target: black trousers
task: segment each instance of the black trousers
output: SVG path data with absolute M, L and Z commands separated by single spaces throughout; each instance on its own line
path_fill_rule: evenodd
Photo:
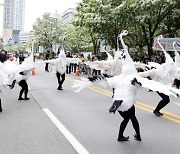
M 49 72 L 48 67 L 49 63 L 46 63 L 45 66 L 45 71 Z
M 65 79 L 65 73 L 61 74 L 58 72 L 56 72 L 56 74 L 58 81 L 59 87 L 57 88 L 62 88 L 62 85 Z
M 170 102 L 169 96 L 162 93 L 157 92 L 158 94 L 162 99 L 158 104 L 155 110 L 153 110 L 158 112 Z
M 0 112 L 2 112 L 1 100 L 1 97 L 0 100 Z
M 66 65 L 66 74 L 71 74 L 71 71 L 72 63 L 68 64 L 70 65 Z
M 27 98 L 28 90 L 28 85 L 26 81 L 27 80 L 22 80 L 19 82 L 19 86 L 23 89 L 21 89 L 19 94 L 19 98 L 22 98 L 23 92 L 26 99 Z
M 174 81 L 177 89 L 179 89 L 180 85 L 180 80 L 179 79 L 175 79 Z
M 123 117 L 123 121 L 121 122 L 119 130 L 119 134 L 118 138 L 124 137 L 123 136 L 123 134 L 127 125 L 129 121 L 130 120 L 131 120 L 133 127 L 134 128 L 137 135 L 138 136 L 140 137 L 140 130 L 138 121 L 135 115 L 135 109 L 134 104 L 129 110 L 122 112 L 123 111 L 118 111 L 121 116 Z
M 76 73 L 76 69 L 77 65 L 76 63 L 70 63 L 71 65 L 71 72 Z

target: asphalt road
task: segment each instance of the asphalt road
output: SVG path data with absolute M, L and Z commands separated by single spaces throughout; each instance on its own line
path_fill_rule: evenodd
M 126 142 L 118 142 L 117 139 L 120 123 L 123 119 L 117 114 L 109 114 L 108 110 L 112 103 L 111 95 L 111 91 L 94 86 L 85 89 L 79 93 L 75 93 L 71 87 L 72 84 L 82 76 L 78 77 L 73 74 L 66 76 L 66 80 L 63 86 L 64 91 L 57 91 L 57 81 L 54 70 L 48 73 L 44 71 L 44 64 L 38 64 L 35 71 L 36 75 L 30 76 L 28 81 L 30 88 L 29 95 L 31 99 L 30 101 L 17 101 L 19 89 L 18 85 L 12 90 L 5 91 L 2 95 L 2 99 L 3 111 L 0 115 L 0 153 L 5 154 L 74 154 L 79 152 L 83 154 L 87 153 L 94 154 L 131 154 L 170 154 L 168 153 L 176 154 L 180 153 L 179 143 L 180 135 L 179 131 L 180 115 L 180 105 L 179 107 L 180 98 L 171 98 L 171 102 L 163 109 L 164 117 L 156 117 L 152 112 L 154 108 L 157 104 L 160 98 L 155 92 L 148 92 L 148 90 L 143 89 L 139 89 L 136 106 L 136 113 L 140 126 L 142 138 L 141 142 L 137 141 L 133 138 L 134 132 L 131 122 L 129 122 L 124 135 L 126 136 L 130 136 L 130 141 Z M 52 114 L 54 115 L 49 117 L 48 113 Z M 55 118 L 54 122 L 51 120 Z

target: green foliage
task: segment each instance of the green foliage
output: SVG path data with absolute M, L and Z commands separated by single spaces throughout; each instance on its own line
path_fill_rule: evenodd
M 150 58 L 152 54 L 153 56 L 153 51 L 152 47 L 154 38 L 158 35 L 164 35 L 167 37 L 178 37 L 180 34 L 180 9 L 180 0 L 113 0 L 83 0 L 79 4 L 77 8 L 77 13 L 74 20 L 73 25 L 71 24 L 63 26 L 60 20 L 55 18 L 50 17 L 49 13 L 44 14 L 42 18 L 38 18 L 36 22 L 33 27 L 35 39 L 37 44 L 42 46 L 45 48 L 51 48 L 53 43 L 58 43 L 62 42 L 64 37 L 66 38 L 65 43 L 72 48 L 74 52 L 85 51 L 91 51 L 93 50 L 95 54 L 99 52 L 100 41 L 105 40 L 106 44 L 111 46 L 113 48 L 117 49 L 117 37 L 119 33 L 122 29 L 126 29 L 129 31 L 129 35 L 125 39 L 126 44 L 131 48 L 135 49 L 135 51 L 143 53 L 143 48 L 146 47 Z M 140 53 L 133 53 L 137 55 L 140 55 Z
M 34 23 L 33 27 L 34 33 L 34 37 L 36 41 L 36 43 L 46 49 L 50 49 L 52 48 L 52 44 L 60 43 L 61 40 L 62 42 L 63 36 L 62 24 L 61 21 L 57 18 L 55 18 L 50 16 L 50 13 L 45 13 L 42 18 L 38 18 L 36 22 Z
M 0 40 L 0 49 L 3 49 L 3 44 Z
M 78 29 L 83 27 L 87 33 L 85 34 L 89 34 L 90 38 L 91 43 L 92 42 L 94 50 L 94 53 L 98 53 L 100 40 L 101 38 L 101 33 L 98 32 L 99 29 L 98 24 L 99 20 L 99 16 L 96 11 L 98 6 L 100 5 L 99 1 L 97 0 L 85 0 L 77 7 L 78 13 L 76 15 L 76 22 L 75 20 L 74 24 Z
M 180 14 L 179 7 L 179 0 L 119 0 L 83 0 L 78 7 L 78 12 L 76 16 L 77 17 L 75 27 L 84 27 L 88 30 L 86 32 L 91 36 L 91 40 L 94 46 L 98 47 L 98 40 L 106 40 L 107 44 L 114 48 L 117 48 L 117 37 L 119 32 L 123 29 L 127 29 L 130 33 L 126 39 L 127 43 L 130 47 L 135 48 L 141 49 L 145 46 L 147 46 L 149 58 L 153 53 L 152 46 L 154 37 L 159 34 L 171 36 L 171 37 L 178 36 L 180 32 L 179 21 Z
M 18 43 L 17 44 L 11 45 L 6 46 L 5 49 L 6 50 L 12 53 L 18 52 L 22 52 L 25 53 L 26 51 L 26 44 Z
M 67 28 L 64 29 L 66 33 L 65 37 L 67 38 L 65 43 L 72 48 L 72 51 L 77 52 L 82 51 L 80 52 L 88 51 L 92 51 L 93 47 L 92 49 L 92 44 L 90 40 L 91 39 L 88 33 L 87 34 L 87 29 L 84 27 L 76 27 L 71 24 L 65 27 Z

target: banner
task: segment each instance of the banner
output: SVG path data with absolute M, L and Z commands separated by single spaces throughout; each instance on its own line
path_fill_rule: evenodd
M 163 47 L 166 51 L 174 51 L 173 46 L 173 42 L 175 41 L 176 42 L 175 47 L 177 51 L 180 51 L 180 38 L 161 38 L 163 39 L 159 39 L 161 40 L 159 41 Z M 162 50 L 157 41 L 157 38 L 154 39 L 153 49 L 156 50 Z

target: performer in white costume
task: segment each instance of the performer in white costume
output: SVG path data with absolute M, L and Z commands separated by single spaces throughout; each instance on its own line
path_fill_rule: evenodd
M 178 68 L 176 64 L 170 56 L 165 50 L 160 43 L 159 40 L 162 39 L 162 36 L 160 35 L 157 40 L 161 48 L 165 55 L 166 60 L 164 61 L 166 62 L 160 65 L 155 69 L 154 69 L 144 72 L 138 74 L 142 77 L 150 77 L 152 80 L 157 81 L 164 84 L 164 85 L 171 86 L 174 82 L 174 81 L 177 77 L 178 73 L 177 75 Z M 158 104 L 153 113 L 159 117 L 160 116 L 164 116 L 162 115 L 164 114 L 159 111 L 166 106 L 170 101 L 169 96 L 163 93 L 159 92 L 157 92 L 158 94 L 162 99 Z
M 18 100 L 29 100 L 30 98 L 28 96 L 28 92 L 29 90 L 27 81 L 28 77 L 28 73 L 29 75 L 31 71 L 35 68 L 34 60 L 33 51 L 30 56 L 22 62 L 20 66 L 19 67 L 19 71 L 16 73 L 15 78 L 17 84 L 18 82 L 18 84 L 21 88 L 20 93 L 19 91 L 19 96 Z M 24 99 L 22 96 L 24 93 Z
M 20 67 L 13 62 L 11 61 L 6 61 L 3 63 L 0 62 L 0 94 L 4 91 L 9 88 L 12 89 L 14 87 L 16 80 L 14 80 L 15 78 L 15 71 L 16 73 L 19 69 L 20 71 Z M 1 97 L 0 99 L 0 112 L 2 112 L 3 111 L 1 103 Z
M 65 80 L 66 66 L 70 64 L 71 63 L 79 63 L 81 60 L 78 58 L 67 58 L 65 54 L 64 48 L 62 49 L 61 49 L 59 54 L 57 58 L 55 59 L 48 60 L 42 61 L 38 61 L 38 63 L 45 63 L 43 62 L 47 63 L 51 64 L 51 65 L 56 67 L 56 76 L 58 81 L 58 85 L 57 90 L 63 90 L 62 86 Z
M 136 140 L 141 141 L 141 138 L 139 124 L 137 119 L 135 115 L 135 109 L 134 104 L 136 99 L 137 91 L 138 86 L 135 86 L 135 82 L 141 85 L 142 84 L 138 83 L 135 77 L 137 73 L 137 71 L 135 67 L 133 62 L 128 53 L 127 46 L 126 47 L 122 39 L 123 34 L 124 35 L 126 35 L 129 33 L 126 31 L 122 31 L 119 37 L 124 48 L 125 59 L 123 65 L 121 75 L 120 75 L 107 79 L 109 85 L 114 88 L 114 95 L 113 99 L 114 103 L 113 104 L 109 110 L 110 114 L 112 112 L 116 112 L 117 109 L 119 113 L 123 118 L 123 121 L 121 122 L 119 130 L 118 141 L 127 141 L 129 140 L 129 136 L 127 137 L 124 136 L 124 132 L 129 120 L 131 120 L 136 133 L 134 136 Z
M 179 95 L 180 91 L 179 90 L 169 86 L 164 85 L 158 82 L 141 77 L 138 74 L 133 61 L 132 60 L 128 52 L 127 46 L 124 43 L 122 36 L 124 36 L 128 34 L 127 30 L 123 30 L 119 36 L 124 49 L 125 59 L 123 63 L 122 68 L 121 74 L 110 78 L 105 78 L 105 79 L 110 87 L 115 89 L 114 91 L 113 104 L 109 110 L 110 113 L 115 113 L 118 109 L 118 111 L 123 118 L 123 120 L 120 125 L 119 133 L 118 137 L 118 141 L 128 141 L 130 137 L 125 137 L 124 134 L 125 129 L 129 121 L 130 120 L 131 120 L 136 133 L 134 136 L 136 140 L 141 141 L 141 138 L 139 124 L 137 119 L 135 115 L 135 109 L 134 104 L 136 100 L 137 91 L 139 87 L 143 87 L 154 91 L 158 91 L 163 93 L 167 95 L 172 95 L 176 97 L 177 92 Z M 92 84 L 93 80 L 91 80 L 91 82 L 87 79 L 83 79 L 78 83 L 77 83 L 72 86 L 73 88 L 77 88 L 76 92 L 77 92 L 83 89 L 83 88 Z M 101 79 L 99 82 L 104 80 Z
M 3 111 L 1 101 L 1 94 L 3 90 L 7 87 L 8 83 L 9 83 L 7 74 L 6 74 L 2 71 L 2 67 L 3 65 L 0 61 L 0 112 L 2 112 Z
M 63 90 L 62 86 L 65 80 L 66 64 L 67 66 L 68 62 L 66 58 L 66 56 L 64 50 L 61 50 L 59 56 L 58 54 L 58 58 L 57 59 L 49 60 L 48 62 L 51 64 L 56 66 L 56 74 L 58 81 L 58 88 L 56 89 L 60 90 Z
M 32 54 L 19 65 L 12 61 L 13 62 L 9 61 L 8 61 L 4 63 L 4 73 L 5 71 L 7 75 L 8 73 L 8 77 L 11 82 L 13 81 L 13 85 L 12 83 L 11 88 L 13 88 L 15 83 L 17 83 L 22 89 L 20 90 L 18 100 L 29 100 L 28 95 L 27 97 L 28 91 L 28 85 L 26 81 L 27 81 L 27 76 L 35 67 L 35 65 L 33 59 L 33 53 L 30 53 Z M 22 96 L 24 92 L 24 99 Z

